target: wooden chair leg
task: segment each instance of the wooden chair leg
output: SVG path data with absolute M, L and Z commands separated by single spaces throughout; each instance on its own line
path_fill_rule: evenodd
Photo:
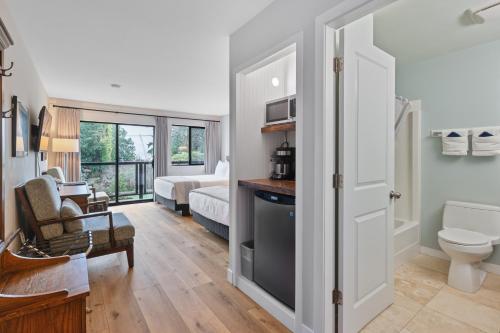
M 129 268 L 133 268 L 134 266 L 134 249 L 133 245 L 129 245 L 127 248 L 126 253 L 127 253 L 127 257 Z

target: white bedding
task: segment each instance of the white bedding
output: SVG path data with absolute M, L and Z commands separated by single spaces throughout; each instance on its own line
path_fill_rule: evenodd
M 190 192 L 189 199 L 190 209 L 195 212 L 209 219 L 228 226 L 230 225 L 229 218 L 229 186 L 214 186 L 210 187 L 206 187 L 197 189 Z
M 190 187 L 193 189 L 213 186 L 222 185 L 229 186 L 229 181 L 228 177 L 221 177 L 213 175 L 198 175 L 194 176 L 173 176 L 159 177 L 154 180 L 155 193 L 167 199 L 176 200 L 177 204 L 189 204 L 189 190 L 186 189 Z

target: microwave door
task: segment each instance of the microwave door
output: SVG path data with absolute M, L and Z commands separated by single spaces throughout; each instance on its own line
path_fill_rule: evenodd
M 288 120 L 288 100 L 285 100 L 267 104 L 266 109 L 266 123 L 268 123 L 279 122 Z

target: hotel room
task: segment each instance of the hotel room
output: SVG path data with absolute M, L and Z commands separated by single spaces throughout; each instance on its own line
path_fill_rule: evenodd
M 85 332 L 279 332 L 316 333 L 393 332 L 500 332 L 500 175 L 500 117 L 499 108 L 500 40 L 500 2 L 495 0 L 309 0 L 120 1 L 0 0 L 0 103 L 2 114 L 0 130 L 0 333 Z

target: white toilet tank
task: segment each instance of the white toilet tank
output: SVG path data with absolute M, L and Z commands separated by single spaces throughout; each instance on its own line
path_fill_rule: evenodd
M 445 205 L 443 217 L 443 228 L 455 228 L 478 232 L 483 234 L 491 238 L 494 244 L 498 244 L 500 239 L 500 207 L 473 203 L 451 201 L 447 201 Z

